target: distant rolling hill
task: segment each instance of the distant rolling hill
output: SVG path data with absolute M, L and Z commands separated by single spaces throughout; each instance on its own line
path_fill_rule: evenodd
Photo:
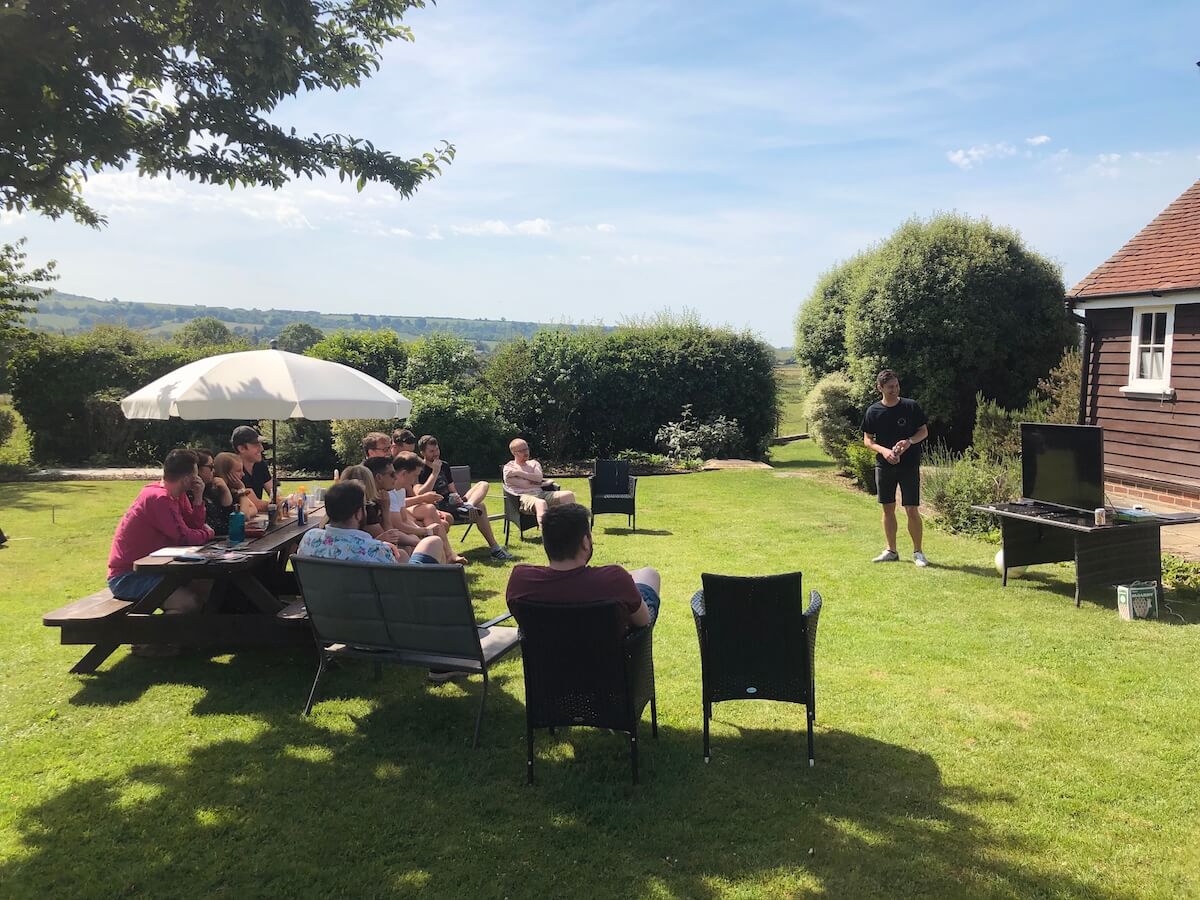
M 37 312 L 26 319 L 27 325 L 37 331 L 72 334 L 87 330 L 99 324 L 121 324 L 142 332 L 167 338 L 189 321 L 197 317 L 211 316 L 225 323 L 230 329 L 257 344 L 276 336 L 283 327 L 294 322 L 304 322 L 329 333 L 339 330 L 362 330 L 393 329 L 405 340 L 436 332 L 449 333 L 490 346 L 513 338 L 530 336 L 540 329 L 572 328 L 576 326 L 503 320 L 323 313 L 302 310 L 252 309 L 102 300 L 84 296 L 53 291 L 37 304 Z

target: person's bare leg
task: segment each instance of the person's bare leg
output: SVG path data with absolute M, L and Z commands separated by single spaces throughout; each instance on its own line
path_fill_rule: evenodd
M 444 563 L 446 559 L 442 539 L 434 536 L 421 538 L 413 553 L 422 553 L 435 558 L 438 563 Z
M 436 525 L 435 536 L 441 541 L 443 552 L 443 560 L 453 564 L 466 565 L 468 562 L 467 558 L 455 552 L 449 538 L 449 530 L 444 523 L 439 520 Z
M 486 507 L 483 503 L 475 503 L 476 512 L 473 513 L 473 519 L 480 533 L 486 540 L 490 548 L 495 548 L 499 546 L 495 537 L 488 515 Z
M 532 504 L 537 522 L 540 529 L 546 510 L 548 509 L 548 505 L 546 501 L 540 498 L 533 498 Z
M 410 508 L 409 511 L 417 523 L 423 526 L 427 526 L 433 524 L 444 524 L 437 509 L 433 504 L 421 503 Z
M 888 550 L 896 552 L 897 548 L 897 536 L 898 526 L 896 514 L 896 504 L 894 503 L 882 504 L 882 523 Z
M 643 584 L 653 589 L 656 594 L 661 594 L 660 588 L 661 584 L 661 577 L 658 571 L 651 567 L 644 567 L 639 569 L 629 572 L 636 584 Z
M 480 481 L 471 486 L 465 495 L 463 499 L 472 505 L 479 506 L 487 495 L 491 485 L 485 481 Z
M 572 504 L 576 502 L 576 498 L 573 491 L 560 491 L 554 499 L 554 505 L 561 505 Z
M 919 511 L 919 507 L 904 507 L 907 517 L 907 521 L 908 531 L 913 543 L 914 552 L 922 552 L 923 527 L 923 522 Z M 894 549 L 896 528 L 894 519 L 893 518 L 892 549 Z

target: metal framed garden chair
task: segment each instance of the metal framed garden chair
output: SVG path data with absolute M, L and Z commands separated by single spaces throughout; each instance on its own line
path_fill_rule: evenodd
M 333 659 L 349 658 L 375 662 L 377 678 L 384 662 L 483 676 L 483 690 L 477 715 L 472 746 L 478 745 L 488 690 L 488 669 L 520 645 L 518 629 L 498 626 L 512 615 L 502 615 L 481 624 L 476 623 L 463 567 L 450 565 L 392 566 L 319 559 L 294 556 L 293 561 L 319 654 L 319 665 L 303 714 L 310 714 L 321 681 Z

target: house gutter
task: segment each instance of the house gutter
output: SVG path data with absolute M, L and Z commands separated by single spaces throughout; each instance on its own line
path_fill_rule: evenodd
M 1077 312 L 1074 308 L 1072 298 L 1067 298 L 1066 305 L 1068 316 L 1082 326 L 1082 334 L 1080 342 L 1081 361 L 1080 384 L 1077 425 L 1087 425 L 1088 368 L 1091 351 L 1092 332 L 1086 316 Z

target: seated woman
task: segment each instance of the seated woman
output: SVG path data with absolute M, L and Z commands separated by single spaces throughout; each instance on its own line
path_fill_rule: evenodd
M 214 467 L 214 478 L 219 478 L 226 486 L 236 507 L 249 519 L 258 514 L 258 510 L 253 498 L 252 491 L 243 484 L 243 468 L 241 459 L 237 454 L 229 452 L 223 452 L 217 454 L 213 461 Z
M 398 545 L 402 542 L 403 536 L 401 532 L 391 526 L 391 517 L 390 506 L 386 497 L 382 497 L 376 485 L 375 475 L 364 465 L 356 465 L 348 467 L 342 471 L 339 482 L 354 481 L 362 485 L 365 497 L 365 513 L 360 528 L 373 538 Z
M 209 449 L 197 448 L 192 451 L 196 454 L 198 474 L 204 484 L 203 499 L 206 512 L 205 520 L 216 536 L 224 536 L 228 534 L 229 519 L 230 515 L 236 507 L 232 493 L 224 480 L 215 474 L 214 455 Z

